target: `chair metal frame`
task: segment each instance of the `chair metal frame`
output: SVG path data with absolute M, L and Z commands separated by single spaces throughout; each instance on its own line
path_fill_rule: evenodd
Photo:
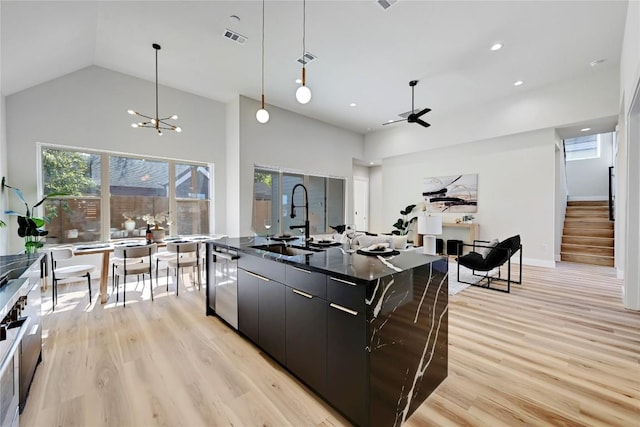
M 176 296 L 179 296 L 179 269 L 186 267 L 192 267 L 196 269 L 200 269 L 200 242 L 185 241 L 187 242 L 167 242 L 167 252 L 174 254 L 176 256 L 164 259 L 167 263 L 167 283 L 166 287 L 168 293 L 169 287 L 169 283 L 168 279 L 169 275 L 169 268 L 176 268 Z M 185 258 L 187 262 L 181 262 L 181 254 L 195 253 L 195 258 L 189 257 Z M 194 247 L 194 250 L 181 251 L 181 247 L 186 247 Z M 201 290 L 201 284 L 198 280 L 198 290 Z M 156 258 L 156 263 L 159 261 Z M 194 262 L 195 260 L 195 264 L 191 264 Z
M 116 283 L 116 305 L 119 300 L 119 282 L 120 276 L 124 276 L 123 301 L 123 306 L 126 307 L 126 281 L 127 275 L 138 274 L 143 274 L 143 290 L 144 288 L 144 274 L 149 274 L 151 298 L 152 302 L 154 299 L 153 290 L 152 257 L 157 251 L 157 243 L 153 243 L 143 245 L 114 247 L 114 255 L 124 262 L 120 265 L 115 266 L 114 273 L 114 279 Z M 148 257 L 148 263 L 140 260 Z M 131 260 L 134 262 L 129 265 L 126 261 Z
M 57 267 L 58 262 L 64 260 L 74 258 L 73 247 L 58 247 L 50 250 L 49 255 L 50 255 L 52 278 L 52 311 L 55 311 L 55 307 L 58 299 L 58 281 L 68 279 L 74 277 L 80 277 L 87 278 L 88 289 L 89 293 L 89 303 L 91 304 L 92 300 L 91 279 L 91 272 L 98 271 L 95 266 L 87 264 L 76 265 L 67 267 Z M 58 269 L 58 274 L 60 274 L 60 270 L 69 268 L 68 269 L 72 270 L 68 273 L 73 273 L 73 269 L 83 270 L 87 270 L 85 274 L 70 275 L 66 277 L 56 277 L 56 269 Z M 63 254 L 64 257 L 56 259 L 53 253 Z
M 459 260 L 467 255 L 462 255 L 457 258 L 457 273 L 459 282 L 471 285 L 501 292 L 510 293 L 511 284 L 522 284 L 522 245 L 519 241 L 515 250 L 499 247 L 500 244 L 493 246 L 488 246 L 489 241 L 479 240 L 474 240 L 473 244 L 466 244 L 458 245 L 461 251 L 464 246 L 473 247 L 472 253 L 478 253 L 474 250 L 480 247 L 489 249 L 492 251 L 504 251 L 507 258 L 500 263 L 488 265 L 484 265 L 481 269 L 469 267 Z M 472 274 L 477 277 L 481 277 L 480 281 L 475 283 L 464 281 L 460 279 L 460 267 L 461 265 L 472 270 Z M 517 253 L 519 253 L 519 271 L 518 280 L 512 279 L 511 270 L 511 258 Z M 507 290 L 491 286 L 492 281 L 506 282 L 507 286 Z M 507 279 L 501 277 L 501 267 L 507 264 Z M 498 273 L 497 277 L 488 274 L 497 267 Z M 476 271 L 481 271 L 485 274 L 477 274 Z M 486 278 L 486 285 L 481 284 Z M 489 254 L 486 255 L 485 260 L 489 257 Z M 485 243 L 483 245 L 478 243 Z

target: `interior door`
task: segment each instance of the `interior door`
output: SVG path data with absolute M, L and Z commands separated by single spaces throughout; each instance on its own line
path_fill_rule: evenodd
M 356 227 L 356 230 L 363 231 L 368 231 L 368 217 L 369 195 L 369 180 L 364 178 L 354 178 L 354 223 Z

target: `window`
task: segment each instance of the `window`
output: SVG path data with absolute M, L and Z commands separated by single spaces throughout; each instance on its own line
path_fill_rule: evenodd
M 110 238 L 135 237 L 144 236 L 148 217 L 169 213 L 169 166 L 168 162 L 118 156 L 109 156 L 110 224 Z M 135 225 L 125 225 L 123 221 L 135 221 Z M 161 223 L 157 226 L 166 226 Z
M 43 146 L 41 159 L 44 195 L 62 191 L 68 195 L 47 199 L 44 205 L 45 215 L 51 220 L 47 226 L 50 238 L 55 238 L 61 243 L 90 242 L 144 236 L 147 222 L 155 222 L 160 227 L 168 229 L 170 234 L 210 234 L 210 165 L 180 162 L 170 160 L 142 158 L 99 152 L 76 151 L 72 149 L 47 147 Z M 109 184 L 108 191 L 102 192 L 102 182 L 105 178 Z M 102 165 L 108 165 L 107 171 L 103 171 Z
M 344 224 L 345 198 L 345 180 L 341 178 L 333 178 L 276 171 L 257 167 L 254 173 L 253 230 L 258 234 L 290 233 L 296 235 L 305 232 L 301 229 L 291 230 L 290 226 L 303 224 L 305 219 L 304 204 L 304 190 L 300 189 L 296 190 L 294 202 L 296 207 L 295 212 L 295 218 L 291 218 L 292 191 L 296 184 L 304 184 L 308 191 L 310 234 L 318 234 L 330 232 L 330 225 Z M 264 225 L 266 220 L 270 220 L 273 228 L 268 231 Z
M 588 135 L 564 140 L 566 159 L 567 161 L 591 159 L 600 157 L 600 142 L 599 135 Z
M 177 212 L 177 231 L 179 235 L 200 234 L 207 234 L 209 230 L 210 173 L 209 168 L 204 166 L 180 163 L 176 164 L 175 185 Z
M 75 241 L 92 241 L 99 240 L 103 217 L 101 210 L 100 178 L 101 174 L 101 159 L 99 155 L 75 151 L 44 148 L 42 152 L 42 173 L 44 185 L 44 194 L 65 193 L 69 195 L 48 199 L 44 204 L 44 217 L 49 219 L 47 228 L 51 237 L 58 238 L 60 242 Z

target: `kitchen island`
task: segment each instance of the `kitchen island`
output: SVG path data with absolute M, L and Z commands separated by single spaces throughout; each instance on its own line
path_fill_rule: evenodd
M 224 238 L 207 242 L 207 314 L 216 314 L 216 298 L 221 298 L 221 291 L 231 283 L 237 286 L 237 319 L 223 319 L 276 360 L 354 423 L 361 426 L 400 426 L 447 376 L 448 312 L 448 264 L 446 259 L 413 252 L 399 252 L 382 256 L 349 253 L 342 246 L 317 249 L 302 246 L 300 240 L 285 243 L 271 241 L 258 237 Z M 224 268 L 215 268 L 219 257 L 225 261 Z

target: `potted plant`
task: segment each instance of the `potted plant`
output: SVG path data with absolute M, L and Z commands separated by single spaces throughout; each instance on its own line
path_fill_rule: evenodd
M 149 226 L 154 226 L 151 230 L 153 237 L 154 242 L 160 242 L 164 240 L 165 236 L 165 229 L 160 226 L 161 224 L 165 223 L 168 225 L 170 224 L 169 217 L 169 212 L 162 212 L 154 215 L 150 214 L 143 215 L 141 219 L 145 221 Z
M 397 235 L 407 235 L 409 232 L 410 225 L 417 220 L 417 216 L 410 218 L 408 217 L 413 211 L 416 206 L 415 204 L 410 204 L 405 209 L 400 211 L 402 217 L 397 220 L 393 227 L 396 229 L 392 231 L 392 234 Z
M 125 219 L 123 223 L 123 228 L 128 232 L 134 231 L 136 224 L 134 217 L 135 219 L 135 214 L 124 212 L 122 215 Z
M 41 238 L 47 235 L 48 231 L 43 229 L 44 225 L 49 222 L 49 218 L 45 217 L 36 217 L 32 216 L 33 210 L 45 202 L 46 198 L 66 195 L 66 193 L 51 193 L 45 196 L 39 201 L 31 207 L 27 203 L 21 190 L 6 184 L 4 176 L 1 184 L 3 192 L 5 188 L 12 189 L 18 198 L 24 203 L 26 210 L 25 214 L 21 214 L 12 210 L 6 210 L 4 214 L 17 216 L 18 224 L 18 236 L 25 238 L 25 252 L 28 254 L 35 253 L 45 244 Z

